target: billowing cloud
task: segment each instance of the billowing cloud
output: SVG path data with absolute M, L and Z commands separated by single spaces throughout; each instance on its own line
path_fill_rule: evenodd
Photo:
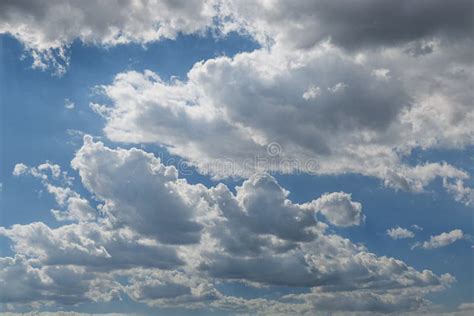
M 58 75 L 65 73 L 71 58 L 68 51 L 74 41 L 106 47 L 131 43 L 146 44 L 164 39 L 175 39 L 180 34 L 228 33 L 234 31 L 253 37 L 261 46 L 251 52 L 212 58 L 196 63 L 182 80 L 165 80 L 149 70 L 121 72 L 100 88 L 107 101 L 101 103 L 91 102 L 91 108 L 105 119 L 104 135 L 111 141 L 130 144 L 156 143 L 195 166 L 199 172 L 218 179 L 233 176 L 245 178 L 240 186 L 230 188 L 222 182 L 212 187 L 188 182 L 179 176 L 177 168 L 165 165 L 156 156 L 141 149 L 112 149 L 86 135 L 71 164 L 88 194 L 83 194 L 64 170 L 49 162 L 33 167 L 17 163 L 12 175 L 37 177 L 57 204 L 52 213 L 58 222 L 50 225 L 40 222 L 0 227 L 0 234 L 11 241 L 13 256 L 0 258 L 0 283 L 9 285 L 9 291 L 0 293 L 1 306 L 64 304 L 120 299 L 123 295 L 149 306 L 199 308 L 204 306 L 232 313 L 305 314 L 348 311 L 381 313 L 425 310 L 431 305 L 427 297 L 450 286 L 456 280 L 449 274 L 438 275 L 428 269 L 419 271 L 400 260 L 372 253 L 363 245 L 337 235 L 318 219 L 321 213 L 330 225 L 345 227 L 363 224 L 362 203 L 353 201 L 351 193 L 330 192 L 303 203 L 295 203 L 289 194 L 269 172 L 333 175 L 352 173 L 378 178 L 386 187 L 420 193 L 437 178 L 442 178 L 445 190 L 461 203 L 472 205 L 472 188 L 467 186 L 469 173 L 443 161 L 412 162 L 413 150 L 463 149 L 474 144 L 472 36 L 473 32 L 472 1 L 392 1 L 378 0 L 346 1 L 194 1 L 122 0 L 106 4 L 100 1 L 36 1 L 3 1 L 0 5 L 0 34 L 7 33 L 19 40 L 33 57 L 33 68 L 53 68 Z M 417 245 L 428 250 L 445 246 L 465 237 L 460 229 L 434 236 Z M 251 299 L 225 294 L 227 284 L 272 291 L 272 295 L 261 295 Z M 398 227 L 386 231 L 393 238 L 412 238 L 414 232 Z
M 299 1 L 295 5 L 279 1 L 191 1 L 172 3 L 167 1 L 123 2 L 118 10 L 109 10 L 97 1 L 86 6 L 73 2 L 26 5 L 21 2 L 5 2 L 1 30 L 17 37 L 38 56 L 48 57 L 55 49 L 64 57 L 63 49 L 75 39 L 106 46 L 133 42 L 146 43 L 165 38 L 175 38 L 179 33 L 190 34 L 214 28 L 225 34 L 235 29 L 252 36 L 264 46 L 250 53 L 241 53 L 232 58 L 220 57 L 197 63 L 189 72 L 186 80 L 166 82 L 150 71 L 118 74 L 113 83 L 103 87 L 105 95 L 112 101 L 112 107 L 92 102 L 93 109 L 107 119 L 105 133 L 111 140 L 135 143 L 158 143 L 197 166 L 201 172 L 220 177 L 236 175 L 246 177 L 260 171 L 303 172 L 322 174 L 358 173 L 382 179 L 387 186 L 420 193 L 437 176 L 458 183 L 470 177 L 467 173 L 443 162 L 427 162 L 411 167 L 403 162 L 413 149 L 451 148 L 461 149 L 474 143 L 473 110 L 471 100 L 473 65 L 469 53 L 472 46 L 472 2 L 464 0 L 451 5 L 439 0 L 422 3 L 365 0 L 356 4 L 345 1 Z M 459 201 L 469 204 L 469 191 L 445 186 Z M 269 154 L 268 145 L 278 143 L 279 152 Z M 72 18 L 58 19 L 66 11 Z
M 389 236 L 393 239 L 399 239 L 414 238 L 415 236 L 415 234 L 411 231 L 405 228 L 397 227 L 389 229 L 386 232 L 388 236 Z
M 75 40 L 105 46 L 132 43 L 144 44 L 165 38 L 174 39 L 179 34 L 189 34 L 202 33 L 210 29 L 215 29 L 224 34 L 233 31 L 245 32 L 264 45 L 272 45 L 294 49 L 308 49 L 327 39 L 339 46 L 353 50 L 410 44 L 406 51 L 416 56 L 428 54 L 434 50 L 431 40 L 436 39 L 451 42 L 471 37 L 473 28 L 472 15 L 473 6 L 470 0 L 458 0 L 454 6 L 440 0 L 418 3 L 406 0 L 394 2 L 388 1 L 366 0 L 356 3 L 344 0 L 332 1 L 299 1 L 293 4 L 282 1 L 237 1 L 233 0 L 179 1 L 158 0 L 136 1 L 115 1 L 106 5 L 99 1 L 91 1 L 87 5 L 73 1 L 36 1 L 34 5 L 23 1 L 3 1 L 0 7 L 0 33 L 9 33 L 23 43 L 33 56 L 35 67 L 44 69 L 52 65 L 60 75 L 65 72 L 69 62 L 68 46 Z M 119 8 L 114 11 L 109 7 Z
M 94 287 L 94 274 L 88 273 L 82 267 L 64 266 L 44 266 L 38 267 L 32 264 L 32 262 L 22 256 L 17 255 L 13 258 L 9 257 L 4 257 L 0 258 L 0 280 L 2 284 L 8 284 L 10 291 L 1 291 L 0 296 L 0 304 L 23 304 L 27 305 L 39 302 L 47 303 L 60 302 L 65 305 L 72 305 L 82 302 L 94 300 L 89 291 Z M 105 301 L 110 300 L 114 295 L 114 290 L 104 281 L 95 282 L 96 298 L 100 297 Z
M 84 145 L 77 153 L 71 164 L 74 169 L 78 170 L 84 186 L 103 202 L 101 211 L 108 214 L 116 226 L 127 226 L 142 234 L 153 236 L 164 243 L 175 244 L 198 243 L 202 225 L 195 220 L 198 215 L 194 210 L 198 208 L 203 215 L 206 211 L 205 204 L 200 202 L 199 191 L 204 189 L 198 186 L 193 189 L 197 192 L 189 192 L 189 196 L 183 196 L 182 191 L 188 189 L 184 180 L 178 180 L 177 171 L 173 166 L 167 167 L 152 155 L 136 149 L 129 150 L 112 150 L 106 147 L 101 143 L 93 143 L 91 136 L 86 136 Z M 127 177 L 128 181 L 122 181 L 123 177 Z
M 71 217 L 74 223 L 52 228 L 41 222 L 0 228 L 0 234 L 10 239 L 16 258 L 3 257 L 2 281 L 12 284 L 10 291 L 2 297 L 2 303 L 29 304 L 49 303 L 73 304 L 85 301 L 108 301 L 127 294 L 132 300 L 153 306 L 197 308 L 206 304 L 220 310 L 250 312 L 272 310 L 289 313 L 344 310 L 377 311 L 413 310 L 429 305 L 426 294 L 446 288 L 456 280 L 448 274 L 439 276 L 428 270 L 418 271 L 397 259 L 377 256 L 361 245 L 326 231 L 326 225 L 318 221 L 313 214 L 321 210 L 329 221 L 341 226 L 359 224 L 362 218 L 360 202 L 352 202 L 350 194 L 339 192 L 326 194 L 319 198 L 302 204 L 292 202 L 287 191 L 271 176 L 265 173 L 252 175 L 232 192 L 224 183 L 210 188 L 200 184 L 191 184 L 180 178 L 175 168 L 165 166 L 154 155 L 138 149 L 112 149 L 86 135 L 82 148 L 77 151 L 71 165 L 77 170 L 86 189 L 99 201 L 97 217 L 87 221 Z M 242 299 L 223 293 L 216 285 L 238 282 L 247 286 L 257 286 L 306 289 L 300 295 L 271 298 Z M 45 167 L 24 167 L 22 173 L 33 174 L 39 170 L 56 170 L 58 181 L 64 181 L 61 191 L 73 190 L 72 183 L 64 180 L 70 177 L 58 168 Z M 341 292 L 348 296 L 343 304 L 331 304 Z M 66 193 L 63 200 L 55 190 L 49 190 L 59 204 L 68 200 Z M 36 176 L 47 186 L 54 180 L 40 173 Z M 168 238 L 170 231 L 175 233 L 174 239 Z
M 345 1 L 299 1 L 295 5 L 280 1 L 250 2 L 224 1 L 220 3 L 218 15 L 231 18 L 220 20 L 219 28 L 226 32 L 237 30 L 251 34 L 264 46 L 249 53 L 240 53 L 233 57 L 212 58 L 195 64 L 183 81 L 171 80 L 167 82 L 151 71 L 122 73 L 117 75 L 113 83 L 102 86 L 104 95 L 111 101 L 110 106 L 92 103 L 92 108 L 106 119 L 105 134 L 110 140 L 129 143 L 157 143 L 192 163 L 203 173 L 217 177 L 238 176 L 248 177 L 256 172 L 270 171 L 324 174 L 358 173 L 381 178 L 386 186 L 420 193 L 436 176 L 451 181 L 465 181 L 469 176 L 466 172 L 441 161 L 427 161 L 416 166 L 408 165 L 405 159 L 415 149 L 462 149 L 474 143 L 473 110 L 471 100 L 473 65 L 469 54 L 471 47 L 472 21 L 469 1 L 461 1 L 456 5 L 449 5 L 441 1 L 419 4 L 404 2 L 382 3 L 367 0 L 356 5 Z M 377 27 L 366 17 L 374 15 Z M 466 201 L 457 194 L 456 199 Z
M 114 269 L 138 266 L 153 267 L 164 269 L 176 268 L 184 263 L 178 256 L 175 249 L 145 238 L 129 230 L 111 230 L 104 226 L 93 223 L 75 224 L 66 225 L 53 229 L 40 222 L 36 222 L 26 225 L 14 225 L 10 228 L 0 228 L 0 234 L 12 239 L 14 252 L 39 260 L 45 265 L 79 265 L 99 269 Z
M 335 193 L 325 194 L 314 202 L 315 208 L 323 214 L 331 224 L 338 226 L 345 226 L 360 225 L 364 218 L 362 214 L 362 206 L 360 203 L 352 201 L 351 195 L 343 192 L 333 192 Z
M 430 85 L 420 84 L 420 75 L 428 82 L 433 81 L 432 70 L 451 57 L 448 51 L 440 52 L 420 62 L 396 50 L 386 57 L 374 56 L 374 62 L 360 62 L 358 57 L 349 55 L 332 46 L 323 45 L 303 53 L 261 50 L 237 55 L 233 58 L 221 57 L 196 64 L 190 71 L 186 82 L 177 81 L 165 82 L 150 70 L 143 73 L 131 72 L 119 74 L 111 85 L 101 87 L 113 105 L 96 107 L 107 121 L 104 131 L 111 140 L 130 143 L 158 143 L 166 146 L 171 153 L 181 156 L 196 166 L 201 172 L 220 177 L 236 175 L 247 177 L 256 171 L 305 172 L 320 174 L 358 173 L 383 179 L 385 185 L 409 191 L 422 192 L 425 186 L 438 177 L 461 180 L 469 178 L 468 173 L 444 162 L 428 162 L 414 166 L 403 164 L 403 158 L 416 148 L 462 148 L 474 141 L 474 130 L 469 121 L 474 112 L 468 101 L 466 90 L 453 98 L 454 84 L 466 85 L 465 78 L 447 75 L 440 79 L 446 82 L 435 99 Z M 371 74 L 377 63 L 392 63 L 396 69 L 391 80 L 379 80 Z M 309 84 L 320 87 L 318 98 L 302 98 Z M 404 73 L 402 68 L 408 67 L 419 71 Z M 343 88 L 336 88 L 343 81 Z
M 214 7 L 215 1 L 159 1 L 155 0 L 139 1 L 116 1 L 105 3 L 98 1 L 91 1 L 86 4 L 75 1 L 37 1 L 33 3 L 22 1 L 3 1 L 0 5 L 0 33 L 9 33 L 23 43 L 26 49 L 30 51 L 34 59 L 33 67 L 44 69 L 52 66 L 58 74 L 63 74 L 67 69 L 69 62 L 68 46 L 77 39 L 87 44 L 98 44 L 106 47 L 120 44 L 135 43 L 145 44 L 165 38 L 174 39 L 179 33 L 188 34 L 203 32 L 212 24 L 212 20 L 216 13 Z
M 428 40 L 438 37 L 448 41 L 463 38 L 467 38 L 473 34 L 473 26 L 472 15 L 473 5 L 471 1 L 465 0 L 456 1 L 455 5 L 447 3 L 441 0 L 414 3 L 408 0 L 397 1 L 383 0 L 365 0 L 355 3 L 347 0 L 329 1 L 316 1 L 306 0 L 289 3 L 285 1 L 246 1 L 232 0 L 223 2 L 224 12 L 234 18 L 234 23 L 227 26 L 246 30 L 263 42 L 272 40 L 281 45 L 302 49 L 310 48 L 320 42 L 329 39 L 336 44 L 348 49 L 362 49 L 385 46 L 392 46 L 414 41 L 414 52 L 420 54 L 429 52 L 429 46 L 417 41 Z

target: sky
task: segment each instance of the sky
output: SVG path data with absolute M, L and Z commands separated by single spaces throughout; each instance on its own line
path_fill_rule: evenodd
M 474 4 L 471 0 L 387 1 L 236 1 L 232 0 L 184 1 L 20 1 L 0 1 L 0 313 L 10 315 L 34 312 L 43 315 L 307 315 L 471 315 L 474 310 L 474 218 L 474 127 L 473 84 Z

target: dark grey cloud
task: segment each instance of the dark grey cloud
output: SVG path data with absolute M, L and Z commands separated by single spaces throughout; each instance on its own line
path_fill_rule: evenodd
M 471 0 L 457 0 L 453 1 L 433 0 L 410 1 L 370 0 L 356 1 L 342 0 L 332 1 L 328 0 L 316 1 L 274 1 L 270 3 L 262 1 L 229 1 L 229 11 L 242 26 L 261 36 L 266 34 L 277 41 L 298 48 L 309 48 L 322 41 L 329 39 L 335 44 L 350 50 L 393 46 L 428 38 L 441 38 L 445 41 L 449 41 L 472 37 L 474 25 L 473 19 L 474 5 Z
M 87 5 L 79 1 L 6 1 L 0 2 L 0 34 L 9 33 L 23 43 L 34 59 L 33 67 L 42 69 L 53 68 L 58 75 L 66 73 L 70 60 L 67 48 L 74 40 L 105 46 L 133 43 L 145 44 L 166 38 L 173 39 L 179 34 L 202 34 L 208 30 L 213 29 L 225 34 L 232 31 L 242 31 L 252 36 L 264 45 L 273 45 L 282 48 L 308 49 L 321 42 L 330 39 L 335 44 L 349 50 L 355 50 L 388 47 L 410 43 L 411 47 L 407 51 L 415 55 L 424 55 L 433 51 L 433 47 L 422 41 L 436 39 L 448 43 L 473 37 L 473 3 L 469 0 L 444 1 L 440 0 L 399 1 L 377 0 L 350 1 L 346 0 L 259 1 L 211 0 L 170 1 L 160 0 L 135 1 L 117 0 L 110 2 L 88 1 Z

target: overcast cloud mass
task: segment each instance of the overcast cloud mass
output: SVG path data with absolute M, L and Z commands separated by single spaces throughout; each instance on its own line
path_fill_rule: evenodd
M 9 1 L 0 1 L 0 203 L 0 311 L 6 315 L 40 312 L 44 315 L 124 314 L 151 315 L 374 315 L 391 313 L 409 315 L 471 315 L 474 309 L 473 277 L 474 135 L 474 2 L 470 0 L 365 0 L 257 1 L 217 0 Z

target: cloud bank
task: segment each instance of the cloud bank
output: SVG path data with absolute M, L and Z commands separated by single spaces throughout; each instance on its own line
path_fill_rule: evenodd
M 99 1 L 94 1 L 85 5 L 75 1 L 41 2 L 29 5 L 22 1 L 3 1 L 0 19 L 0 33 L 9 33 L 23 43 L 35 58 L 35 65 L 43 68 L 60 59 L 59 71 L 65 72 L 68 56 L 65 51 L 74 40 L 105 47 L 132 43 L 147 44 L 165 38 L 174 39 L 180 34 L 202 34 L 209 32 L 224 36 L 232 31 L 249 36 L 261 44 L 261 48 L 234 56 L 213 58 L 194 64 L 184 81 L 166 81 L 149 71 L 118 73 L 113 83 L 102 86 L 104 94 L 110 101 L 111 105 L 93 104 L 93 109 L 106 118 L 105 134 L 113 141 L 132 143 L 159 143 L 196 166 L 202 172 L 218 178 L 232 176 L 248 177 L 256 172 L 278 171 L 288 173 L 301 172 L 319 174 L 357 173 L 379 178 L 389 187 L 421 193 L 437 176 L 443 178 L 446 190 L 458 201 L 471 206 L 472 189 L 464 184 L 470 174 L 443 162 L 426 162 L 413 166 L 403 162 L 414 149 L 462 149 L 474 143 L 472 95 L 473 69 L 471 54 L 473 27 L 473 1 L 457 0 L 454 5 L 441 0 L 427 2 L 366 0 L 356 3 L 345 1 L 299 1 L 293 4 L 282 1 L 127 1 L 116 5 L 117 10 L 111 10 Z M 267 147 L 276 142 L 282 150 L 269 157 Z
M 38 177 L 57 201 L 56 219 L 68 221 L 54 228 L 40 222 L 0 228 L 0 234 L 10 239 L 16 256 L 2 258 L 1 280 L 9 284 L 11 291 L 2 292 L 1 302 L 7 304 L 74 304 L 91 301 L 109 301 L 127 294 L 132 300 L 152 306 L 198 308 L 206 304 L 225 311 L 265 311 L 272 306 L 270 310 L 286 313 L 311 313 L 317 310 L 353 310 L 386 312 L 394 310 L 412 310 L 429 305 L 426 294 L 448 287 L 455 279 L 449 274 L 437 275 L 428 270 L 418 271 L 399 260 L 377 256 L 361 245 L 327 231 L 327 225 L 317 220 L 314 213 L 321 212 L 330 223 L 340 226 L 357 225 L 362 221 L 361 204 L 352 200 L 349 194 L 341 192 L 329 193 L 303 204 L 297 204 L 288 199 L 289 192 L 280 186 L 273 177 L 265 173 L 252 176 L 233 192 L 223 183 L 213 187 L 189 183 L 180 177 L 174 167 L 164 165 L 154 155 L 138 149 L 112 149 L 86 135 L 71 164 L 77 171 L 84 186 L 98 203 L 96 207 L 74 191 L 68 175 L 61 171 L 60 167 L 49 163 L 34 167 L 18 164 L 13 172 L 17 175 Z M 262 298 L 242 299 L 227 294 L 216 285 L 236 283 L 251 287 L 283 287 L 300 289 L 300 294 L 283 295 L 273 299 Z M 70 202 L 72 198 L 81 200 L 94 210 L 95 216 L 85 217 L 72 214 L 83 214 L 84 204 Z M 347 298 L 342 303 L 334 304 L 341 294 Z

